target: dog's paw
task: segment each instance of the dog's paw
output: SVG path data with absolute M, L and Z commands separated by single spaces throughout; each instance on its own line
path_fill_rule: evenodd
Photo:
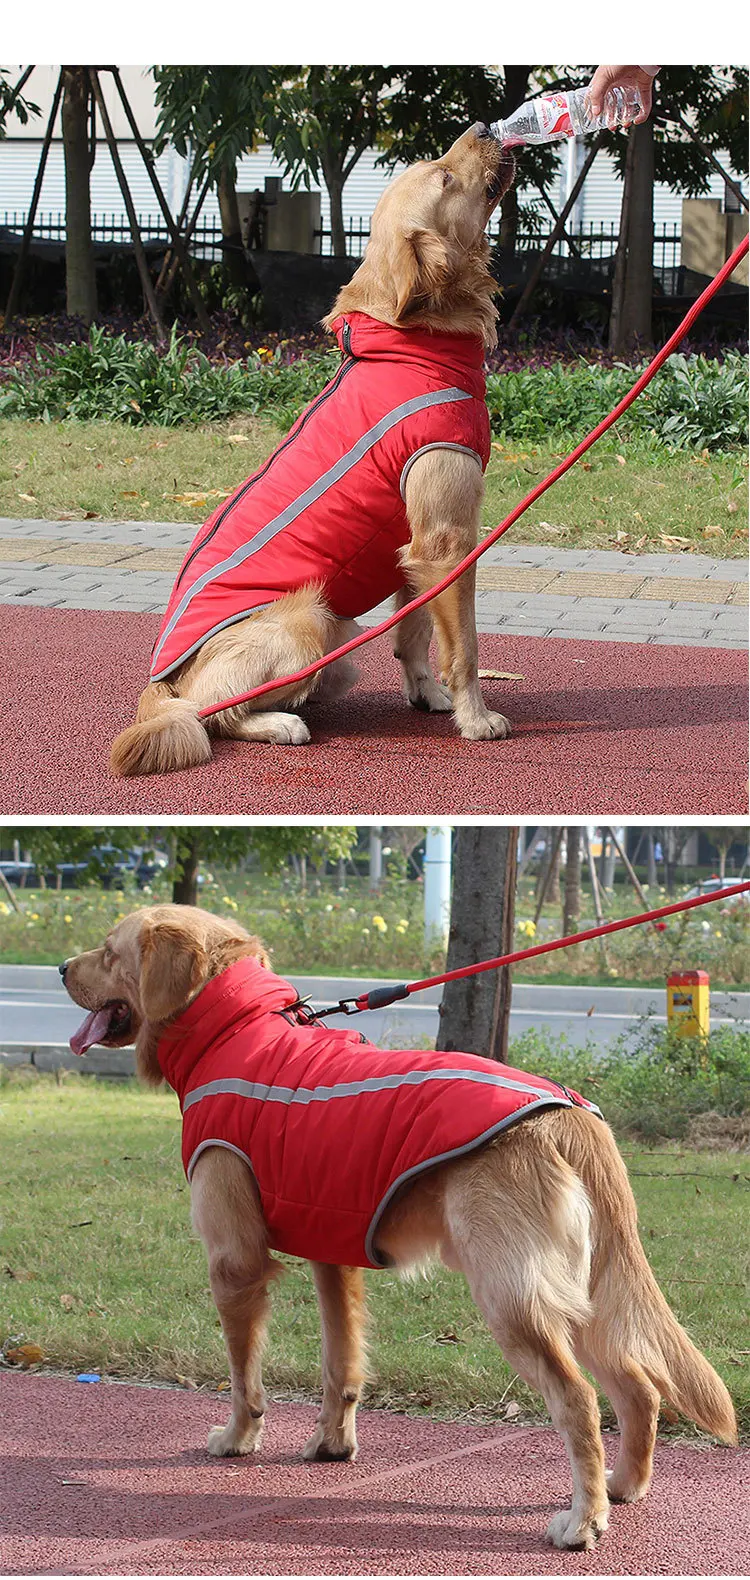
M 460 725 L 462 738 L 474 740 L 505 739 L 511 734 L 511 725 L 509 720 L 501 714 L 493 712 L 488 712 Z
M 302 1456 L 304 1460 L 322 1462 L 355 1460 L 357 1451 L 357 1438 L 344 1430 L 327 1429 L 319 1423 L 312 1435 L 304 1447 Z
M 297 715 L 291 714 L 279 713 L 268 716 L 274 721 L 269 727 L 268 741 L 278 744 L 292 744 L 297 745 L 310 743 L 311 738 L 310 731 L 305 723 Z
M 607 1512 L 603 1510 L 583 1518 L 573 1509 L 559 1511 L 550 1522 L 547 1528 L 547 1539 L 551 1544 L 560 1549 L 575 1550 L 579 1549 L 590 1550 L 595 1546 L 601 1534 L 607 1529 L 608 1519 Z
M 633 1503 L 641 1500 L 647 1495 L 650 1484 L 650 1478 L 643 1481 L 637 1481 L 632 1476 L 628 1478 L 625 1474 L 618 1475 L 616 1466 L 614 1470 L 606 1472 L 608 1497 L 611 1502 L 618 1503 Z
M 251 1426 L 243 1433 L 238 1432 L 231 1421 L 225 1427 L 215 1426 L 210 1429 L 207 1441 L 207 1452 L 213 1456 L 222 1457 L 248 1455 L 258 1452 L 262 1442 L 264 1422 L 261 1420 L 252 1422 Z
M 419 680 L 411 682 L 407 688 L 407 695 L 410 705 L 418 711 L 435 712 L 452 712 L 452 700 L 449 692 L 435 680 L 433 676 L 421 676 Z

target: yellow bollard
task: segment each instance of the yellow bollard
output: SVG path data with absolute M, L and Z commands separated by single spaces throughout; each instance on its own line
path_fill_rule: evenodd
M 707 1037 L 710 1030 L 710 979 L 707 972 L 699 970 L 671 974 L 667 980 L 667 1024 L 679 1035 Z

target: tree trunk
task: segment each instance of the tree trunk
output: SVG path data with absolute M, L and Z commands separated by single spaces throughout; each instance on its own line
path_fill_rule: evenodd
M 560 886 L 560 863 L 561 847 L 556 841 L 557 830 L 552 826 L 544 829 L 545 849 L 543 858 L 537 878 L 534 900 L 538 901 L 541 894 L 546 887 L 545 903 L 554 903 L 559 904 L 561 899 Z M 552 865 L 552 871 L 550 875 L 550 865 Z
M 528 91 L 528 84 L 531 67 L 526 65 L 511 66 L 503 67 L 505 91 L 499 106 L 493 110 L 492 119 L 505 118 L 524 102 Z M 501 221 L 498 246 L 502 255 L 511 258 L 515 256 L 519 206 L 515 183 L 503 197 L 501 204 Z
M 600 860 L 600 880 L 602 889 L 608 892 L 612 891 L 614 884 L 614 877 L 617 854 L 612 840 L 608 832 L 602 832 L 602 848 Z
M 62 103 L 62 125 L 65 171 L 66 203 L 66 312 L 90 325 L 97 315 L 97 293 L 91 227 L 90 183 L 91 155 L 88 130 L 89 88 L 85 67 L 67 67 L 64 71 L 64 89 Z
M 248 290 L 248 278 L 236 190 L 236 165 L 229 165 L 221 168 L 217 185 L 217 193 L 221 219 L 223 260 L 231 285 L 239 290 Z
M 199 831 L 191 832 L 183 829 L 175 836 L 174 855 L 174 876 L 173 881 L 172 904 L 197 905 L 198 887 L 197 882 L 201 840 Z
M 456 833 L 450 931 L 447 958 L 448 971 L 513 949 L 518 829 L 514 826 L 461 826 Z M 461 1050 L 506 1061 L 511 994 L 510 967 L 445 984 L 436 1048 L 441 1051 Z
M 327 190 L 329 194 L 332 255 L 336 257 L 347 257 L 347 239 L 343 216 L 343 197 L 344 183 L 341 176 L 328 171 L 325 176 Z
M 566 835 L 566 859 L 563 922 L 563 934 L 566 936 L 576 931 L 580 915 L 581 903 L 581 833 L 580 826 L 567 826 Z
M 654 159 L 653 123 L 650 119 L 642 125 L 632 127 L 628 136 L 632 139 L 633 156 L 630 171 L 630 186 L 627 223 L 627 253 L 621 312 L 614 350 L 620 353 L 650 344 L 652 337 L 653 247 L 654 229 L 653 216 Z

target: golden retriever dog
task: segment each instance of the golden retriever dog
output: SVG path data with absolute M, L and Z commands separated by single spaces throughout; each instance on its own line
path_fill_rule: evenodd
M 357 522 L 359 564 L 388 572 L 373 598 L 373 577 L 365 567 L 356 592 L 337 600 L 332 574 L 304 582 L 298 545 L 276 503 L 269 528 L 257 489 L 278 488 L 293 442 L 317 443 L 320 403 L 334 393 L 344 366 L 286 437 L 272 457 L 204 527 L 180 572 L 173 597 L 204 598 L 204 579 L 197 588 L 184 580 L 196 555 L 225 530 L 243 534 L 242 569 L 224 557 L 220 575 L 209 570 L 211 615 L 198 635 L 193 629 L 170 658 L 159 663 L 160 634 L 151 667 L 151 681 L 140 698 L 135 722 L 115 739 L 111 752 L 111 771 L 118 776 L 157 773 L 198 765 L 211 759 L 210 735 L 295 745 L 311 740 L 307 724 L 293 711 L 309 698 L 333 700 L 353 685 L 357 670 L 346 657 L 307 679 L 202 721 L 200 710 L 309 665 L 347 641 L 358 630 L 353 620 L 393 591 L 399 606 L 435 585 L 477 545 L 486 455 L 441 427 L 437 442 L 419 443 L 389 479 L 387 501 L 373 514 L 372 500 L 358 488 L 362 457 L 351 463 L 351 480 L 337 478 L 336 487 L 348 486 L 346 520 Z M 397 390 L 398 366 L 412 359 L 419 334 L 436 356 L 441 337 L 453 337 L 444 382 L 461 403 L 470 387 L 486 428 L 481 349 L 496 345 L 495 283 L 488 269 L 487 221 L 516 173 L 512 158 L 480 122 L 460 137 L 440 160 L 412 165 L 389 185 L 376 207 L 365 258 L 324 322 L 329 327 L 344 320 L 342 352 L 347 363 L 347 315 L 360 315 L 360 325 L 388 326 L 401 336 L 390 360 Z M 487 711 L 478 682 L 474 568 L 470 568 L 454 585 L 394 629 L 394 651 L 401 664 L 406 697 L 416 709 L 452 713 L 462 737 L 474 740 L 504 738 L 511 728 L 503 715 Z M 246 590 L 271 531 L 272 553 L 288 575 L 265 604 Z M 325 454 L 324 432 L 313 495 L 317 507 L 327 512 L 331 456 Z M 306 502 L 293 518 L 319 544 L 319 527 Z M 434 678 L 428 657 L 435 620 L 443 685 Z M 468 348 L 475 348 L 478 385 L 460 369 Z M 382 513 L 399 526 L 396 544 L 383 540 Z M 381 467 L 382 435 L 368 451 L 368 466 Z M 349 410 L 351 380 L 337 398 Z M 341 430 L 330 424 L 334 456 Z M 174 614 L 178 624 L 186 615 L 181 603 Z M 348 361 L 359 359 L 356 339 Z
M 378 1258 L 401 1271 L 436 1257 L 463 1277 L 510 1365 L 542 1396 L 569 1455 L 573 1484 L 572 1505 L 553 1516 L 547 1538 L 560 1548 L 590 1548 L 607 1526 L 609 1502 L 643 1499 L 650 1483 L 660 1395 L 724 1443 L 737 1443 L 736 1419 L 727 1389 L 675 1319 L 653 1277 L 637 1233 L 636 1208 L 623 1162 L 607 1123 L 584 1108 L 571 1105 L 532 1113 L 466 1155 L 434 1166 L 406 1184 L 387 1204 L 376 1228 Z M 272 974 L 261 942 L 238 926 L 197 909 L 161 905 L 134 912 L 113 928 L 103 947 L 77 956 L 60 967 L 69 995 L 90 1013 L 71 1043 L 78 1052 L 95 1041 L 114 1048 L 135 1042 L 138 1073 L 147 1084 L 163 1081 L 162 1063 L 183 1045 L 185 1017 L 195 1026 L 206 1013 L 201 996 L 229 992 L 218 979 L 244 962 L 252 982 L 288 985 Z M 221 1319 L 231 1367 L 231 1418 L 209 1432 L 208 1453 L 243 1456 L 259 1450 L 266 1404 L 260 1371 L 270 1283 L 282 1269 L 271 1255 L 253 1166 L 225 1144 L 202 1143 L 191 1177 L 193 1223 L 206 1248 L 212 1293 Z M 312 1262 L 322 1321 L 322 1409 L 303 1455 L 309 1460 L 355 1458 L 355 1416 L 365 1374 L 365 1297 L 362 1268 L 321 1261 Z M 613 1404 L 621 1431 L 616 1463 L 606 1475 L 596 1392 L 581 1368 L 591 1372 Z M 319 1189 L 316 1159 L 305 1159 L 307 1173 Z

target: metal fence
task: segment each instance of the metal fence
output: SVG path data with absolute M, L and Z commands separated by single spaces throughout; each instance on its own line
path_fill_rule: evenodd
M 674 291 L 681 260 L 681 228 L 678 222 L 654 228 L 654 268 L 666 292 Z M 612 258 L 617 245 L 619 225 L 614 222 L 585 224 L 571 234 L 581 258 L 587 262 Z M 128 219 L 121 214 L 97 214 L 92 217 L 92 236 L 95 241 L 128 247 L 132 241 Z M 190 245 L 194 256 L 212 261 L 221 258 L 222 231 L 219 221 L 211 218 L 198 220 Z M 370 217 L 349 218 L 346 223 L 347 255 L 361 259 L 370 236 Z M 64 243 L 66 232 L 64 213 L 37 214 L 33 233 L 38 238 Z M 144 243 L 169 244 L 169 233 L 163 218 L 140 214 L 138 220 Z M 516 240 L 516 253 L 541 250 L 548 238 L 550 229 L 537 230 L 520 225 Z M 572 256 L 568 243 L 562 239 L 554 247 L 548 274 L 553 276 Z M 25 214 L 7 210 L 0 218 L 0 226 L 19 234 L 24 230 Z M 321 227 L 314 232 L 320 253 L 325 256 L 332 255 L 330 227 Z M 491 244 L 499 240 L 499 219 L 488 231 Z

